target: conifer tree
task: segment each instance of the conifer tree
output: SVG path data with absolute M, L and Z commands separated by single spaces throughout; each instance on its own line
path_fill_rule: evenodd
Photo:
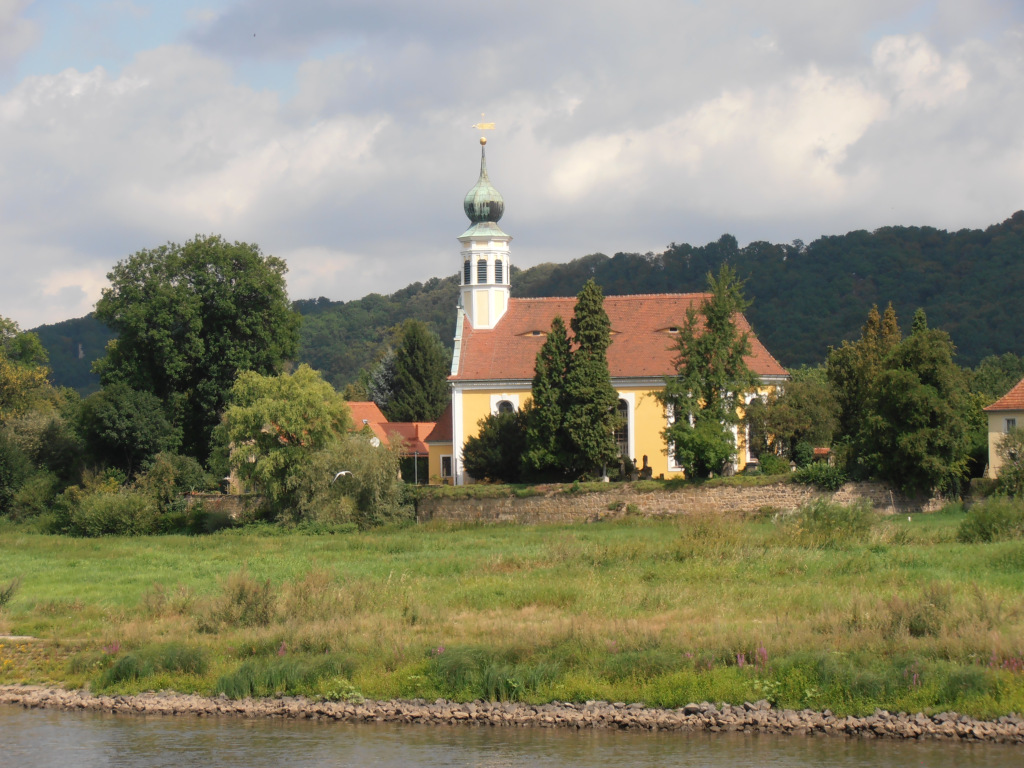
M 422 322 L 408 319 L 403 326 L 402 342 L 395 354 L 393 394 L 386 407 L 385 413 L 389 421 L 405 422 L 418 421 L 434 421 L 440 416 L 447 404 L 449 397 L 447 378 L 449 367 L 448 356 L 439 338 Z
M 735 318 L 751 304 L 743 295 L 741 282 L 729 265 L 722 265 L 717 277 L 707 274 L 710 297 L 701 303 L 699 311 L 691 306 L 678 332 L 675 365 L 678 375 L 666 379 L 666 386 L 658 397 L 674 415 L 674 421 L 662 434 L 689 476 L 706 477 L 709 473 L 720 472 L 735 453 L 735 440 L 731 428 L 739 422 L 738 408 L 745 394 L 756 385 L 757 379 L 744 360 L 750 349 L 748 334 L 740 332 Z
M 611 383 L 606 352 L 611 342 L 610 321 L 603 307 L 603 293 L 594 280 L 590 278 L 578 295 L 571 324 L 574 335 L 574 347 L 567 366 L 564 392 L 563 423 L 569 449 L 567 470 L 572 477 L 602 469 L 617 456 L 618 450 L 613 433 L 618 421 L 616 410 L 618 396 Z
M 523 457 L 523 468 L 531 476 L 562 475 L 568 463 L 566 439 L 563 427 L 564 386 L 570 355 L 570 343 L 564 323 L 560 316 L 555 316 L 547 337 L 536 358 L 531 400 L 526 408 L 526 450 Z

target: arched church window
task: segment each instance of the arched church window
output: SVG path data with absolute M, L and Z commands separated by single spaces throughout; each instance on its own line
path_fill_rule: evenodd
M 483 284 L 487 283 L 487 262 L 484 258 L 477 261 L 477 284 Z
M 503 263 L 501 259 L 497 259 L 495 262 L 495 283 L 499 284 L 503 284 L 504 281 L 503 276 Z
M 507 400 L 502 400 L 497 403 L 496 409 L 498 414 L 514 413 L 515 409 L 513 404 Z
M 468 258 L 464 263 L 464 267 L 463 282 L 464 285 L 469 285 L 471 281 L 471 262 Z
M 619 399 L 617 406 L 616 413 L 619 418 L 619 426 L 616 428 L 614 436 L 620 456 L 624 456 L 629 457 L 629 420 L 628 422 L 629 410 L 628 404 L 625 400 Z

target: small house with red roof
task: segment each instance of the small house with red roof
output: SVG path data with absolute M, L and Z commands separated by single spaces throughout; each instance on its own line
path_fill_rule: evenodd
M 452 403 L 426 441 L 430 449 L 430 475 L 459 485 L 473 480 L 463 471 L 461 450 L 467 439 L 477 433 L 479 420 L 490 414 L 521 409 L 530 397 L 536 357 L 556 316 L 560 316 L 568 327 L 574 311 L 576 297 L 536 298 L 512 298 L 510 294 L 509 237 L 498 226 L 505 202 L 489 180 L 483 138 L 479 182 L 468 192 L 463 205 L 472 226 L 460 237 L 462 261 L 460 293 L 451 376 Z M 655 395 L 664 387 L 665 377 L 675 375 L 676 340 L 689 308 L 697 308 L 709 295 L 702 293 L 605 296 L 604 307 L 610 319 L 612 342 L 606 354 L 612 383 L 619 395 L 618 408 L 624 426 L 615 434 L 622 454 L 632 459 L 646 458 L 655 477 L 681 474 L 661 435 L 671 417 Z M 754 335 L 745 317 L 735 316 L 740 330 L 749 333 L 751 350 L 746 362 L 761 379 L 761 393 L 788 379 L 788 373 Z M 748 461 L 745 436 L 737 432 L 737 469 L 742 469 Z M 748 400 L 759 395 L 751 391 Z
M 988 417 L 988 444 L 989 464 L 987 472 L 988 477 L 997 478 L 1003 461 L 998 451 L 998 447 L 1005 434 L 1016 427 L 1024 428 L 1024 378 L 1003 397 L 984 409 Z

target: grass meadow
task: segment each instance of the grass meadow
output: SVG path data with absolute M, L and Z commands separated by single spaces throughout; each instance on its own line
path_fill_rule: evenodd
M 57 683 L 119 693 L 166 689 L 232 697 L 299 694 L 330 699 L 425 698 L 643 702 L 669 708 L 700 700 L 739 702 L 764 698 L 781 707 L 831 709 L 838 714 L 868 714 L 876 708 L 907 712 L 952 710 L 987 718 L 1024 710 L 1024 539 L 961 544 L 965 513 L 956 505 L 934 514 L 878 518 L 862 507 L 850 510 L 821 504 L 790 516 L 641 518 L 562 526 L 428 525 L 332 535 L 289 534 L 273 526 L 249 527 L 200 536 L 76 539 L 0 525 L 0 634 L 31 636 L 34 640 L 0 639 L 0 683 Z

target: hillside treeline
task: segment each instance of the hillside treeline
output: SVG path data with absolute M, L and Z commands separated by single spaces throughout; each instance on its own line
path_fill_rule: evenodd
M 928 227 L 889 227 L 820 238 L 811 243 L 774 244 L 759 240 L 741 248 L 731 234 L 702 246 L 672 244 L 662 253 L 591 254 L 563 264 L 544 264 L 512 272 L 512 294 L 519 297 L 573 296 L 591 276 L 607 295 L 700 291 L 723 262 L 728 262 L 746 283 L 746 293 L 753 303 L 746 314 L 766 347 L 787 367 L 824 362 L 829 347 L 858 336 L 867 307 L 892 303 L 900 318 L 911 318 L 918 307 L 926 310 L 931 326 L 949 332 L 957 348 L 959 364 L 973 367 L 986 357 L 1005 353 L 1024 354 L 1024 339 L 1013 311 L 1024 288 L 1024 210 L 1005 221 L 982 230 L 945 231 Z M 458 288 L 457 274 L 410 285 L 388 296 L 373 294 L 346 303 L 323 298 L 295 301 L 294 307 L 304 316 L 298 359 L 321 371 L 332 384 L 339 388 L 357 379 L 361 370 L 373 364 L 394 341 L 397 327 L 409 317 L 421 320 L 449 346 L 453 337 Z M 50 353 L 56 382 L 80 388 L 90 361 L 103 353 L 95 342 L 84 346 L 85 358 L 77 358 L 79 335 L 98 333 L 90 315 L 90 323 L 72 321 L 36 329 Z M 66 359 L 56 349 L 68 349 Z

